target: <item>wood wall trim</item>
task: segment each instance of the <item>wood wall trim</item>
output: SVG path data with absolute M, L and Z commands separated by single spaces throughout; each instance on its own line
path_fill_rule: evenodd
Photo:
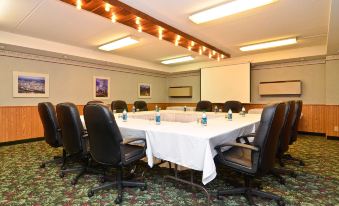
M 0 106 L 0 142 L 7 142 L 34 138 L 43 136 L 43 129 L 38 112 L 37 106 Z M 329 136 L 335 136 L 339 137 L 339 132 L 334 130 L 334 126 L 339 126 L 339 105 L 325 105 L 305 104 L 303 107 L 303 117 L 300 122 L 299 131 L 318 133 L 325 133 Z M 196 106 L 196 103 L 148 103 L 149 110 L 154 110 L 156 105 L 164 109 L 168 106 Z M 246 110 L 256 108 L 262 108 L 265 104 L 245 104 Z M 78 105 L 79 113 L 83 114 L 84 105 Z M 128 104 L 129 111 L 131 111 L 133 104 Z

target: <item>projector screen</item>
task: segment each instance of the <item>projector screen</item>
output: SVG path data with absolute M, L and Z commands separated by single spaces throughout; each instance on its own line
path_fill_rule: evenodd
M 234 100 L 239 101 L 243 103 L 250 103 L 250 63 L 243 63 L 243 64 L 223 66 L 218 67 L 204 68 L 201 69 L 201 100 L 208 100 L 214 103 L 222 103 L 230 100 Z

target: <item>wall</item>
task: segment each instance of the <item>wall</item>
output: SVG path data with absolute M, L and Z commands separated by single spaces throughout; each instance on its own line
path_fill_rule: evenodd
M 167 90 L 166 77 L 163 75 L 134 73 L 130 70 L 120 71 L 114 71 L 99 69 L 104 67 L 98 65 L 89 67 L 84 64 L 84 65 L 65 64 L 60 62 L 54 62 L 39 60 L 25 59 L 20 57 L 0 56 L 0 80 L 1 84 L 0 91 L 0 106 L 36 105 L 42 101 L 50 101 L 56 104 L 56 103 L 68 101 L 78 104 L 84 104 L 88 101 L 93 99 L 93 76 L 103 76 L 110 77 L 111 97 L 109 100 L 105 100 L 106 103 L 110 103 L 114 99 L 120 99 L 124 100 L 128 103 L 132 103 L 138 99 L 137 94 L 137 84 L 143 82 L 152 84 L 152 99 L 143 99 L 148 102 L 167 102 Z M 48 73 L 50 80 L 50 98 L 12 98 L 12 71 L 18 71 L 44 73 Z M 112 70 L 117 68 L 108 68 Z
M 326 104 L 326 98 L 325 65 L 326 67 L 325 61 L 321 60 L 311 61 L 279 64 L 264 65 L 262 66 L 256 66 L 251 69 L 251 103 L 267 103 L 277 101 L 281 101 L 293 99 L 301 99 L 304 103 L 309 104 Z M 302 95 L 300 96 L 283 97 L 275 96 L 260 96 L 258 87 L 260 82 L 275 81 L 285 81 L 288 80 L 302 80 Z
M 188 72 L 179 74 L 171 75 L 167 78 L 167 88 L 169 87 L 182 86 L 192 86 L 192 98 L 173 98 L 169 97 L 167 102 L 174 103 L 195 103 L 199 101 L 200 101 L 200 71 L 195 71 L 191 72 Z
M 326 104 L 333 105 L 338 105 L 339 103 L 339 59 L 335 59 L 331 60 L 327 60 L 326 63 Z

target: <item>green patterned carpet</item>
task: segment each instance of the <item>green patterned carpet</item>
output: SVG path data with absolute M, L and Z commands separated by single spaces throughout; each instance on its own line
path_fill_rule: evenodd
M 97 205 L 113 205 L 116 197 L 116 190 L 112 189 L 98 192 L 91 198 L 86 197 L 88 188 L 98 184 L 98 176 L 92 175 L 86 175 L 80 179 L 76 186 L 71 186 L 70 182 L 75 174 L 68 174 L 62 179 L 58 177 L 58 165 L 49 165 L 44 169 L 39 168 L 40 162 L 53 156 L 61 154 L 61 150 L 53 150 L 43 141 L 0 147 L 0 205 Z M 323 137 L 305 136 L 300 136 L 297 142 L 291 149 L 291 154 L 304 160 L 307 166 L 301 167 L 291 163 L 286 167 L 295 170 L 298 175 L 297 179 L 285 175 L 287 185 L 281 185 L 271 177 L 266 177 L 261 179 L 263 190 L 272 192 L 282 196 L 288 205 L 296 206 L 300 205 L 305 206 L 311 205 L 322 206 L 339 205 L 339 141 L 327 140 Z M 145 179 L 148 185 L 147 190 L 143 191 L 139 189 L 125 188 L 124 196 L 122 205 L 206 205 L 204 194 L 197 190 L 192 190 L 192 188 L 169 180 L 165 182 L 165 189 L 161 185 L 163 176 L 167 174 L 169 170 L 157 167 L 152 169 L 140 161 L 138 168 L 145 170 Z M 217 178 L 207 185 L 207 189 L 211 192 L 213 205 L 247 205 L 246 198 L 239 196 L 225 197 L 224 200 L 218 200 L 213 196 L 218 188 L 233 188 L 224 181 L 223 177 L 239 179 L 236 174 L 224 169 L 219 169 Z M 258 205 L 276 205 L 275 202 L 259 199 L 254 199 Z M 195 180 L 201 180 L 201 174 L 197 172 Z M 183 173 L 182 177 L 190 179 L 188 173 Z

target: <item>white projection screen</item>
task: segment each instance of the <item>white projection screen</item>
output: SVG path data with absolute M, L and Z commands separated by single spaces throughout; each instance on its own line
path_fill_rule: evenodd
M 201 100 L 208 100 L 214 103 L 223 103 L 230 100 L 234 100 L 239 101 L 243 103 L 250 103 L 250 63 L 244 63 L 242 64 L 206 68 L 201 68 Z

